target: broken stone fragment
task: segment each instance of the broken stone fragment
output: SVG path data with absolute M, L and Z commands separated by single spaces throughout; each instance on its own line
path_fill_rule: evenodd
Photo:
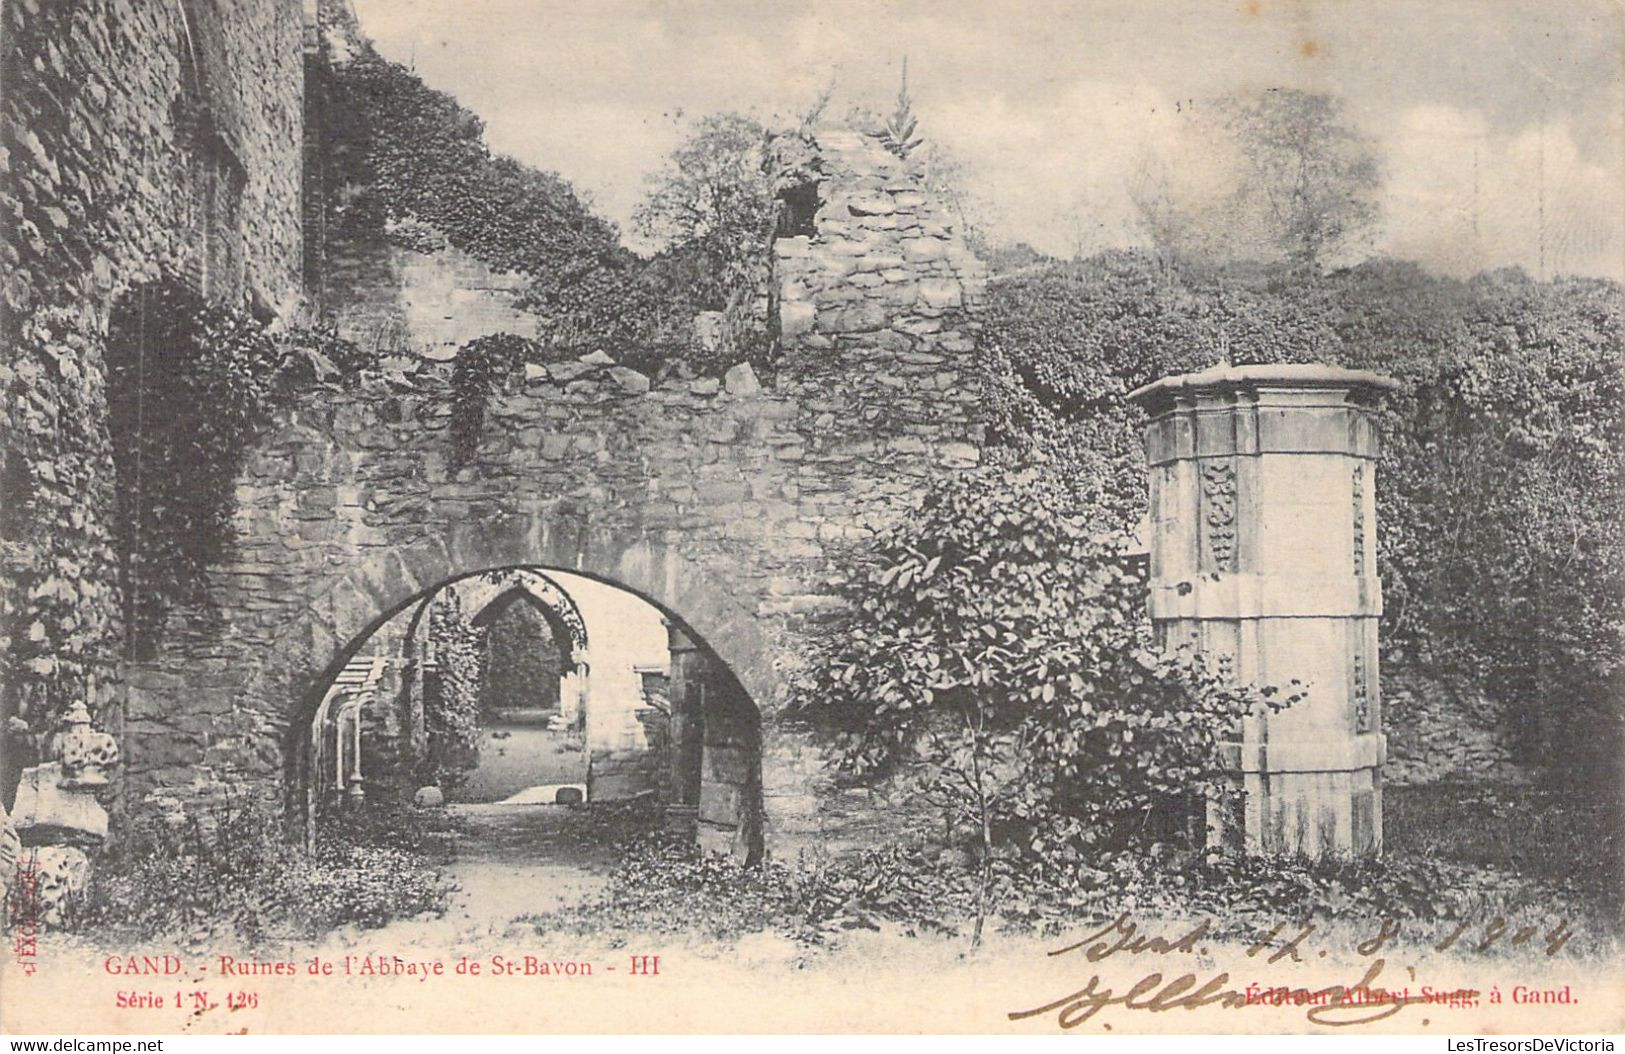
M 67 846 L 39 846 L 25 851 L 18 873 L 18 881 L 22 912 L 34 915 L 35 924 L 52 927 L 61 927 L 66 924 L 76 903 L 85 891 L 89 874 L 89 860 L 83 850 Z M 32 886 L 32 898 L 28 894 L 27 884 Z
M 62 762 L 52 762 L 24 770 L 18 786 L 12 819 L 20 838 L 27 844 L 65 843 L 97 846 L 106 838 L 108 827 L 108 816 L 89 788 L 64 785 Z
M 651 384 L 650 379 L 642 373 L 628 367 L 616 366 L 609 369 L 609 375 L 619 386 L 622 391 L 629 395 L 640 395 L 649 391 Z
M 615 365 L 615 360 L 602 350 L 598 349 L 586 355 L 579 357 L 578 362 L 591 366 L 601 366 L 605 367 Z
M 426 786 L 418 789 L 415 793 L 413 799 L 415 805 L 424 808 L 441 807 L 445 801 L 443 791 L 438 786 Z
M 724 384 L 729 394 L 737 396 L 746 396 L 758 393 L 761 388 L 758 378 L 749 363 L 739 363 L 729 369 L 724 375 Z
M 701 377 L 692 381 L 689 386 L 691 392 L 696 395 L 703 396 L 712 396 L 718 393 L 721 387 L 721 382 L 715 377 Z
M 577 361 L 549 363 L 546 368 L 549 376 L 556 383 L 567 384 L 589 374 L 596 372 L 600 367 Z

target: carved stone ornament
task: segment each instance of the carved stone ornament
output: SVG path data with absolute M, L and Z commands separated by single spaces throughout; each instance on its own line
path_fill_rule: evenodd
M 1362 577 L 1365 573 L 1365 524 L 1364 507 L 1365 503 L 1364 470 L 1364 462 L 1356 462 L 1353 469 L 1352 488 L 1353 542 L 1353 574 Z
M 1214 570 L 1219 572 L 1234 571 L 1237 534 L 1235 525 L 1237 489 L 1234 464 L 1226 461 L 1204 461 L 1201 468 L 1202 490 L 1205 501 L 1208 543 Z
M 119 763 L 119 747 L 112 735 L 94 729 L 88 709 L 82 699 L 75 701 L 64 716 L 50 746 L 51 754 L 62 763 L 61 787 L 70 788 L 93 788 L 106 786 L 109 782 L 109 773 Z
M 1357 645 L 1353 655 L 1351 667 L 1354 704 L 1355 732 L 1364 733 L 1371 731 L 1371 717 L 1368 680 L 1363 645 Z

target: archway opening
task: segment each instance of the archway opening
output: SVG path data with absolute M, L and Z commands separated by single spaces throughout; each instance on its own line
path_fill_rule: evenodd
M 312 841 L 324 813 L 409 801 L 425 807 L 583 807 L 638 799 L 659 812 L 667 826 L 746 863 L 762 858 L 761 732 L 759 711 L 730 669 L 678 614 L 613 583 L 555 569 L 519 566 L 484 570 L 449 579 L 401 603 L 343 649 L 306 703 L 294 775 L 299 817 Z

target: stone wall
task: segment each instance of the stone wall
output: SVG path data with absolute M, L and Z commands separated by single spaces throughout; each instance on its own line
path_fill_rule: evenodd
M 836 591 L 879 533 L 916 505 L 933 478 L 978 463 L 982 435 L 972 348 L 981 274 L 952 231 L 923 199 L 916 170 L 855 133 L 828 130 L 818 234 L 777 243 L 779 305 L 811 303 L 811 325 L 786 325 L 777 370 L 763 376 L 740 364 L 721 378 L 650 377 L 598 355 L 528 369 L 491 400 L 475 463 L 457 468 L 450 459 L 448 364 L 424 354 L 394 388 L 312 397 L 290 411 L 253 454 L 240 484 L 236 555 L 214 575 L 215 623 L 175 634 L 157 660 L 132 669 L 126 750 L 136 791 L 176 793 L 196 783 L 297 781 L 297 745 L 325 682 L 362 635 L 416 596 L 458 575 L 504 566 L 552 567 L 594 576 L 642 595 L 708 647 L 729 669 L 764 719 L 762 735 L 771 748 L 788 674 L 804 659 L 803 635 L 844 605 Z M 451 254 L 415 262 L 434 287 L 459 273 L 476 303 L 505 295 L 483 274 Z M 402 348 L 430 351 L 444 342 L 437 323 L 402 312 Z M 776 807 L 806 790 L 762 772 L 771 848 Z M 782 831 L 797 824 L 788 807 L 778 811 Z M 373 288 L 388 288 L 399 257 Z
M 74 699 L 86 698 L 99 723 L 117 728 L 119 604 L 111 534 L 114 474 L 107 434 L 104 345 L 110 307 L 123 292 L 164 272 L 192 277 L 223 302 L 251 301 L 264 312 L 291 311 L 300 294 L 301 4 L 296 0 L 188 0 L 180 4 L 138 0 L 18 0 L 0 11 L 0 208 L 6 215 L 0 247 L 0 449 L 4 541 L 0 545 L 0 685 L 0 723 L 19 716 L 31 731 L 9 739 L 0 755 L 0 796 L 9 799 L 22 765 L 47 758 L 41 739 Z

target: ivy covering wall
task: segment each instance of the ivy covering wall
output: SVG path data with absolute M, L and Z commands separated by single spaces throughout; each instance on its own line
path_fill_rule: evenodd
M 1625 299 L 1617 282 L 1589 279 L 1532 280 L 1518 270 L 1483 274 L 1467 281 L 1432 277 L 1410 263 L 1374 262 L 1307 283 L 1248 273 L 1178 274 L 1137 253 L 1108 253 L 1086 261 L 1033 268 L 994 284 L 983 347 L 994 431 L 1016 459 L 1044 458 L 1097 513 L 1101 527 L 1131 530 L 1146 506 L 1139 417 L 1122 396 L 1159 376 L 1230 362 L 1321 361 L 1389 373 L 1402 387 L 1382 404 L 1378 491 L 1378 559 L 1386 596 L 1382 627 L 1385 663 L 1466 676 L 1497 699 L 1526 760 L 1584 770 L 1585 757 L 1606 764 L 1625 723 L 1625 339 Z

